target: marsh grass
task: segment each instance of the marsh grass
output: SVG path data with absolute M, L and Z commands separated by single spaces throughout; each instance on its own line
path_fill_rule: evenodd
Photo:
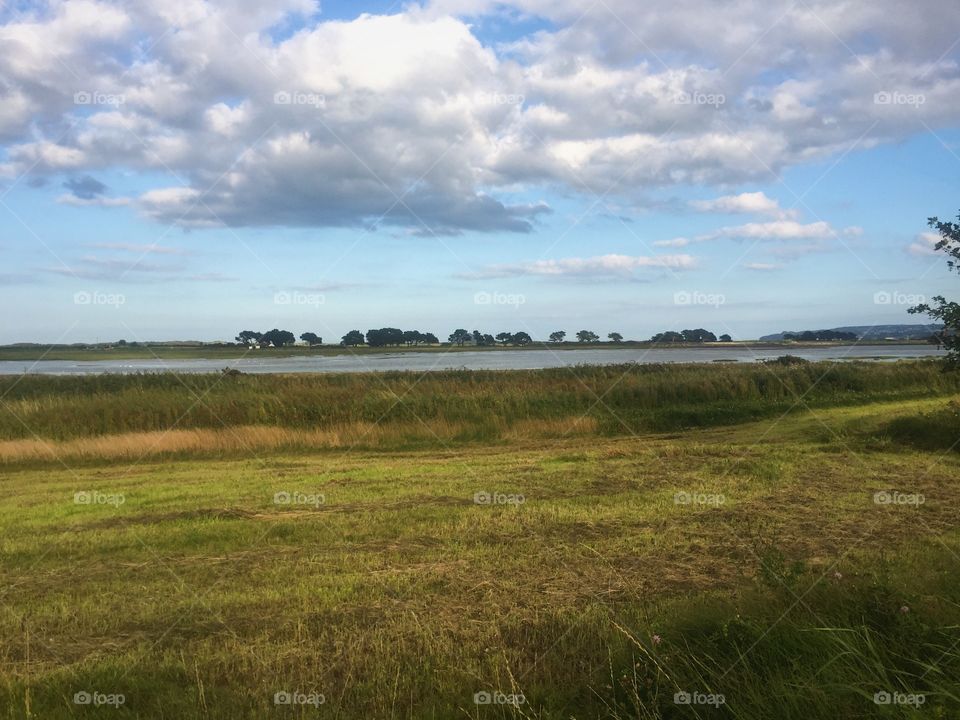
M 384 428 L 385 438 L 404 444 L 405 432 L 389 430 L 407 425 L 413 437 L 422 434 L 416 426 L 459 428 L 453 435 L 441 433 L 440 438 L 491 439 L 530 431 L 541 421 L 546 436 L 554 435 L 556 426 L 586 415 L 598 434 L 611 436 L 743 423 L 781 414 L 795 408 L 853 405 L 871 401 L 929 398 L 960 391 L 960 373 L 945 373 L 937 360 L 894 363 L 811 363 L 800 366 L 641 365 L 563 368 L 533 371 L 442 371 L 419 375 L 407 372 L 332 375 L 242 376 L 162 374 L 0 378 L 0 394 L 7 412 L 0 414 L 0 439 L 68 440 L 98 435 L 263 426 L 336 433 L 372 425 Z

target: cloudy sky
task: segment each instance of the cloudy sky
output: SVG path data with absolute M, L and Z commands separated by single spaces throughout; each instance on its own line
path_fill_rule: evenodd
M 952 217 L 960 208 L 960 4 L 949 0 L 866 0 L 648 0 L 425 0 L 407 3 L 222 0 L 8 2 L 0 10 L 0 284 L 5 315 L 0 342 L 231 338 L 240 329 L 286 328 L 334 339 L 353 328 L 400 326 L 447 334 L 456 327 L 545 333 L 586 328 L 643 339 L 662 329 L 702 326 L 743 339 L 783 329 L 918 321 L 904 310 L 917 295 L 958 294 L 960 282 L 933 253 L 928 216 Z

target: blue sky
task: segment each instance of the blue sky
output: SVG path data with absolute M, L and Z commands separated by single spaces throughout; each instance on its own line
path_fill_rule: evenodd
M 958 279 L 933 252 L 927 216 L 953 217 L 960 208 L 960 129 L 957 8 L 936 1 L 909 22 L 894 23 L 880 5 L 838 16 L 830 4 L 744 3 L 724 11 L 704 3 L 612 3 L 588 12 L 574 2 L 451 0 L 418 4 L 282 2 L 267 9 L 248 2 L 123 5 L 85 0 L 73 3 L 19 5 L 0 15 L 0 100 L 0 292 L 10 312 L 0 342 L 232 338 L 241 329 L 313 331 L 332 341 L 349 330 L 393 325 L 447 335 L 457 326 L 489 332 L 526 330 L 535 337 L 585 328 L 643 339 L 661 330 L 700 326 L 742 339 L 786 329 L 919 321 L 905 309 L 916 298 L 957 294 Z M 57 53 L 30 41 L 39 37 L 56 38 Z M 699 25 L 725 29 L 718 37 L 704 37 Z

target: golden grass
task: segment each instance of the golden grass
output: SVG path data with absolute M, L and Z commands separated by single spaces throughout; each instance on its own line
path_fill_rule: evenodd
M 7 464 L 34 461 L 135 460 L 166 455 L 225 455 L 276 450 L 346 449 L 357 447 L 371 448 L 392 447 L 420 442 L 453 442 L 463 437 L 469 437 L 479 430 L 469 423 L 432 420 L 402 425 L 358 422 L 308 430 L 259 425 L 241 426 L 223 429 L 177 429 L 166 431 L 134 432 L 63 441 L 40 438 L 0 441 L 0 463 Z M 483 439 L 522 440 L 589 436 L 597 433 L 597 420 L 592 417 L 572 417 L 557 419 L 535 419 L 492 423 L 493 438 L 486 434 Z

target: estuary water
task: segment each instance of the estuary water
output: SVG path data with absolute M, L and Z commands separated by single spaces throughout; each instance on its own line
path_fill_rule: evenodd
M 727 362 L 750 363 L 790 353 L 808 360 L 868 360 L 885 361 L 945 355 L 944 351 L 930 345 L 857 345 L 849 346 L 800 348 L 767 348 L 719 347 L 660 349 L 626 348 L 556 350 L 544 349 L 499 351 L 405 352 L 375 354 L 345 353 L 337 356 L 281 357 L 252 356 L 235 360 L 169 359 L 75 361 L 53 360 L 25 361 L 0 361 L 0 374 L 88 375 L 105 373 L 124 374 L 147 372 L 206 373 L 229 367 L 248 373 L 327 373 L 405 371 L 423 372 L 453 369 L 486 370 L 537 369 L 581 365 L 602 365 L 632 363 L 694 363 Z

